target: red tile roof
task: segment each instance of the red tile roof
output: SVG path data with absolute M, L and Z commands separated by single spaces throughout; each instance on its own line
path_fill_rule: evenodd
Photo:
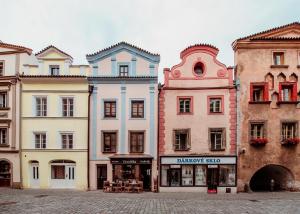
M 0 47 L 9 48 L 16 49 L 20 51 L 23 51 L 29 54 L 29 56 L 32 52 L 32 49 L 24 47 L 24 46 L 15 45 L 2 42 L 1 40 L 0 43 Z

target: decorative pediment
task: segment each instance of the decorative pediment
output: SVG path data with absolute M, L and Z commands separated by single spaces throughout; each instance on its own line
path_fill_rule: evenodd
M 52 45 L 50 45 L 39 52 L 35 54 L 38 59 L 69 59 L 71 61 L 74 59 L 68 54 L 59 49 Z
M 0 42 L 0 48 L 2 48 L 6 51 L 2 51 L 5 53 L 13 52 L 14 51 L 23 53 L 22 52 L 29 54 L 27 55 L 31 55 L 32 51 L 30 48 L 27 48 L 22 46 L 16 45 L 5 43 L 4 44 L 1 40 Z

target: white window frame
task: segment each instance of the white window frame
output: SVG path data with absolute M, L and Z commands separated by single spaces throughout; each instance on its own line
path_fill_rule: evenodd
M 34 148 L 37 149 L 47 149 L 47 133 L 45 132 L 34 132 Z M 36 136 L 38 135 L 40 136 L 39 143 L 39 148 L 37 148 L 36 140 Z M 45 135 L 45 148 L 42 148 L 43 143 L 42 140 L 41 136 L 44 135 Z
M 8 106 L 8 95 L 7 91 L 0 91 L 0 108 L 7 108 Z M 4 94 L 4 98 L 3 96 Z
M 48 101 L 47 96 L 35 96 L 35 116 L 38 117 L 46 117 L 48 113 Z M 41 99 L 41 104 L 40 115 L 38 114 L 38 110 L 37 105 L 38 107 L 37 100 L 40 99 Z M 46 106 L 44 109 L 44 105 L 42 101 L 44 98 L 46 101 Z M 45 116 L 44 114 L 45 112 Z
M 5 128 L 1 127 L 0 130 L 0 145 L 8 145 L 8 128 Z M 5 133 L 5 138 L 4 141 L 5 141 L 3 144 L 3 130 Z
M 209 109 L 210 107 L 210 113 L 222 113 L 222 98 L 220 97 L 221 98 L 215 97 L 216 98 L 212 97 L 210 99 L 209 97 L 210 104 Z M 217 104 L 215 103 L 219 102 L 218 111 L 217 110 L 217 106 L 216 106 Z
M 60 135 L 61 145 L 61 149 L 74 149 L 74 133 L 70 132 L 61 132 Z M 63 135 L 66 135 L 67 137 L 66 148 L 63 148 Z M 71 135 L 72 137 L 72 148 L 70 148 L 70 141 L 69 136 Z
M 51 76 L 60 75 L 60 65 L 49 65 L 49 73 Z M 54 74 L 52 74 L 52 69 L 54 72 Z
M 0 76 L 4 76 L 5 74 L 5 61 L 4 60 L 0 60 L 0 63 L 2 63 L 2 71 L 0 71 Z
M 71 96 L 67 96 L 65 97 L 61 97 L 61 113 L 62 117 L 74 117 L 75 111 L 75 98 Z M 64 99 L 67 99 L 67 115 L 64 115 L 64 102 L 63 104 Z M 73 101 L 72 107 L 73 105 L 72 112 L 74 114 L 70 115 L 70 111 L 71 113 L 70 109 L 71 111 L 69 100 L 72 99 Z
M 295 120 L 295 122 L 291 121 L 290 122 L 288 121 L 284 121 L 282 122 L 281 123 L 281 139 L 283 140 L 291 138 L 295 138 L 298 137 L 298 124 Z M 291 128 L 293 129 L 292 130 L 288 130 L 288 128 L 284 130 L 284 124 L 292 124 L 295 126 Z M 292 133 L 289 135 L 288 131 Z
M 226 148 L 226 133 L 225 128 L 209 128 L 209 140 L 210 150 L 213 151 L 218 151 L 225 150 Z M 217 148 L 216 138 L 215 136 L 215 140 L 214 144 L 212 143 L 211 134 L 214 133 L 220 133 L 221 131 L 221 141 L 220 148 L 221 149 Z M 213 144 L 214 146 L 214 147 L 212 146 Z

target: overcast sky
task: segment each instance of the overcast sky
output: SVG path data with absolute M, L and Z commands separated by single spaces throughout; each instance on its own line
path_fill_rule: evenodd
M 154 0 L 150 1 L 142 0 L 81 0 L 0 0 L 0 17 L 1 23 L 0 38 L 3 42 L 21 45 L 31 48 L 35 53 L 47 46 L 52 44 L 73 56 L 75 64 L 87 64 L 85 54 L 94 52 L 119 42 L 124 41 L 135 45 L 154 53 L 161 54 L 160 73 L 166 67 L 179 63 L 179 54 L 185 47 L 198 43 L 208 43 L 219 47 L 219 60 L 227 65 L 233 65 L 233 52 L 230 44 L 237 38 L 267 29 L 300 20 L 300 0 L 205 0 Z

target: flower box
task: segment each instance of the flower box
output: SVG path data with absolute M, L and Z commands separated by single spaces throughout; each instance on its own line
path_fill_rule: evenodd
M 250 140 L 250 144 L 256 146 L 260 146 L 261 144 L 261 146 L 266 144 L 267 142 L 268 144 L 268 139 L 266 138 L 254 138 Z
M 288 145 L 286 146 L 292 145 L 290 146 L 295 145 L 296 145 L 300 143 L 300 139 L 298 138 L 286 138 L 288 139 L 283 139 L 281 142 L 282 145 Z

